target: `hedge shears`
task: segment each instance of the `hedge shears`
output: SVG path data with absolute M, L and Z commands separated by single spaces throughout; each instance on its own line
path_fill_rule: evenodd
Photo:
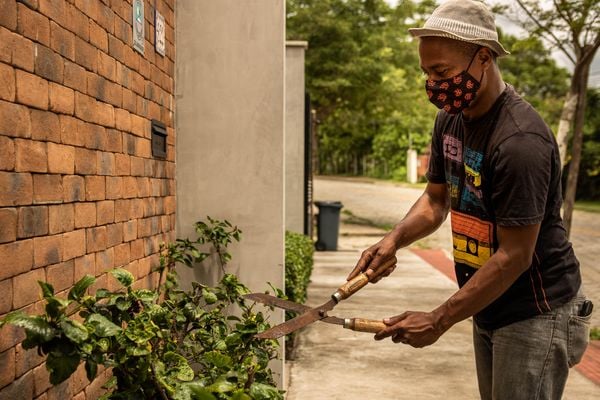
M 376 333 L 384 329 L 387 325 L 381 320 L 373 320 L 358 318 L 341 318 L 334 316 L 329 316 L 328 313 L 341 301 L 348 298 L 366 285 L 370 280 L 375 271 L 370 269 L 365 272 L 360 274 L 336 290 L 332 295 L 330 300 L 320 306 L 312 308 L 308 306 L 283 299 L 263 293 L 253 293 L 244 296 L 245 298 L 265 305 L 299 313 L 302 313 L 296 317 L 262 332 L 255 336 L 260 339 L 275 339 L 291 333 L 316 321 L 321 321 L 342 326 L 347 329 L 362 332 Z M 395 257 L 377 268 L 383 270 L 392 266 L 396 263 Z

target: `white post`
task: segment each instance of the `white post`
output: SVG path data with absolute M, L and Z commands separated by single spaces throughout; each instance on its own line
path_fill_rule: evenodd
M 417 183 L 417 151 L 413 149 L 409 149 L 407 152 L 407 181 L 410 183 Z

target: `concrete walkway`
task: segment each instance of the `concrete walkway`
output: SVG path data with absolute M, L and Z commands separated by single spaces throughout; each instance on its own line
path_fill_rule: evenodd
M 471 342 L 471 320 L 456 325 L 431 347 L 416 349 L 389 341 L 375 342 L 370 334 L 353 332 L 334 325 L 318 322 L 307 327 L 300 334 L 295 360 L 287 362 L 287 400 L 305 400 L 438 399 L 450 400 L 478 399 L 478 395 Z M 361 317 L 377 319 L 398 314 L 406 310 L 431 310 L 450 296 L 456 289 L 455 283 L 423 260 L 410 250 L 405 249 L 398 252 L 398 267 L 392 276 L 375 285 L 369 285 L 354 296 L 338 305 L 332 314 L 342 317 Z M 358 259 L 362 250 L 374 242 L 377 231 L 364 231 L 364 235 L 355 228 L 349 235 L 340 237 L 339 252 L 320 252 L 315 254 L 315 267 L 312 277 L 307 304 L 318 305 L 325 301 L 344 280 L 346 275 Z M 572 370 L 563 399 L 588 400 L 600 398 L 600 388 L 577 372 Z

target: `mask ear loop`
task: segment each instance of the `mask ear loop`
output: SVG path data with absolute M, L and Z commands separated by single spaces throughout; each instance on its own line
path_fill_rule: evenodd
M 484 46 L 479 45 L 475 53 L 472 57 L 466 70 L 467 74 L 475 58 L 479 52 L 480 49 L 484 47 Z M 479 81 L 481 84 L 481 82 L 483 78 L 484 70 L 482 70 L 481 76 Z

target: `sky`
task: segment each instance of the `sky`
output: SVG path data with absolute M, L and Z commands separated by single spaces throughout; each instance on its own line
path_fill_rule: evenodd
M 505 32 L 518 37 L 522 37 L 528 35 L 526 31 L 516 24 L 505 17 L 497 15 L 496 20 L 497 25 Z M 591 66 L 589 81 L 589 86 L 600 88 L 600 52 L 598 52 Z M 573 70 L 573 65 L 560 50 L 557 50 L 552 53 L 557 62 L 557 64 L 571 71 Z M 394 6 L 398 3 L 398 0 L 384 0 L 391 5 Z M 511 0 L 494 0 L 493 3 L 506 3 Z M 437 0 L 440 4 L 443 0 Z

